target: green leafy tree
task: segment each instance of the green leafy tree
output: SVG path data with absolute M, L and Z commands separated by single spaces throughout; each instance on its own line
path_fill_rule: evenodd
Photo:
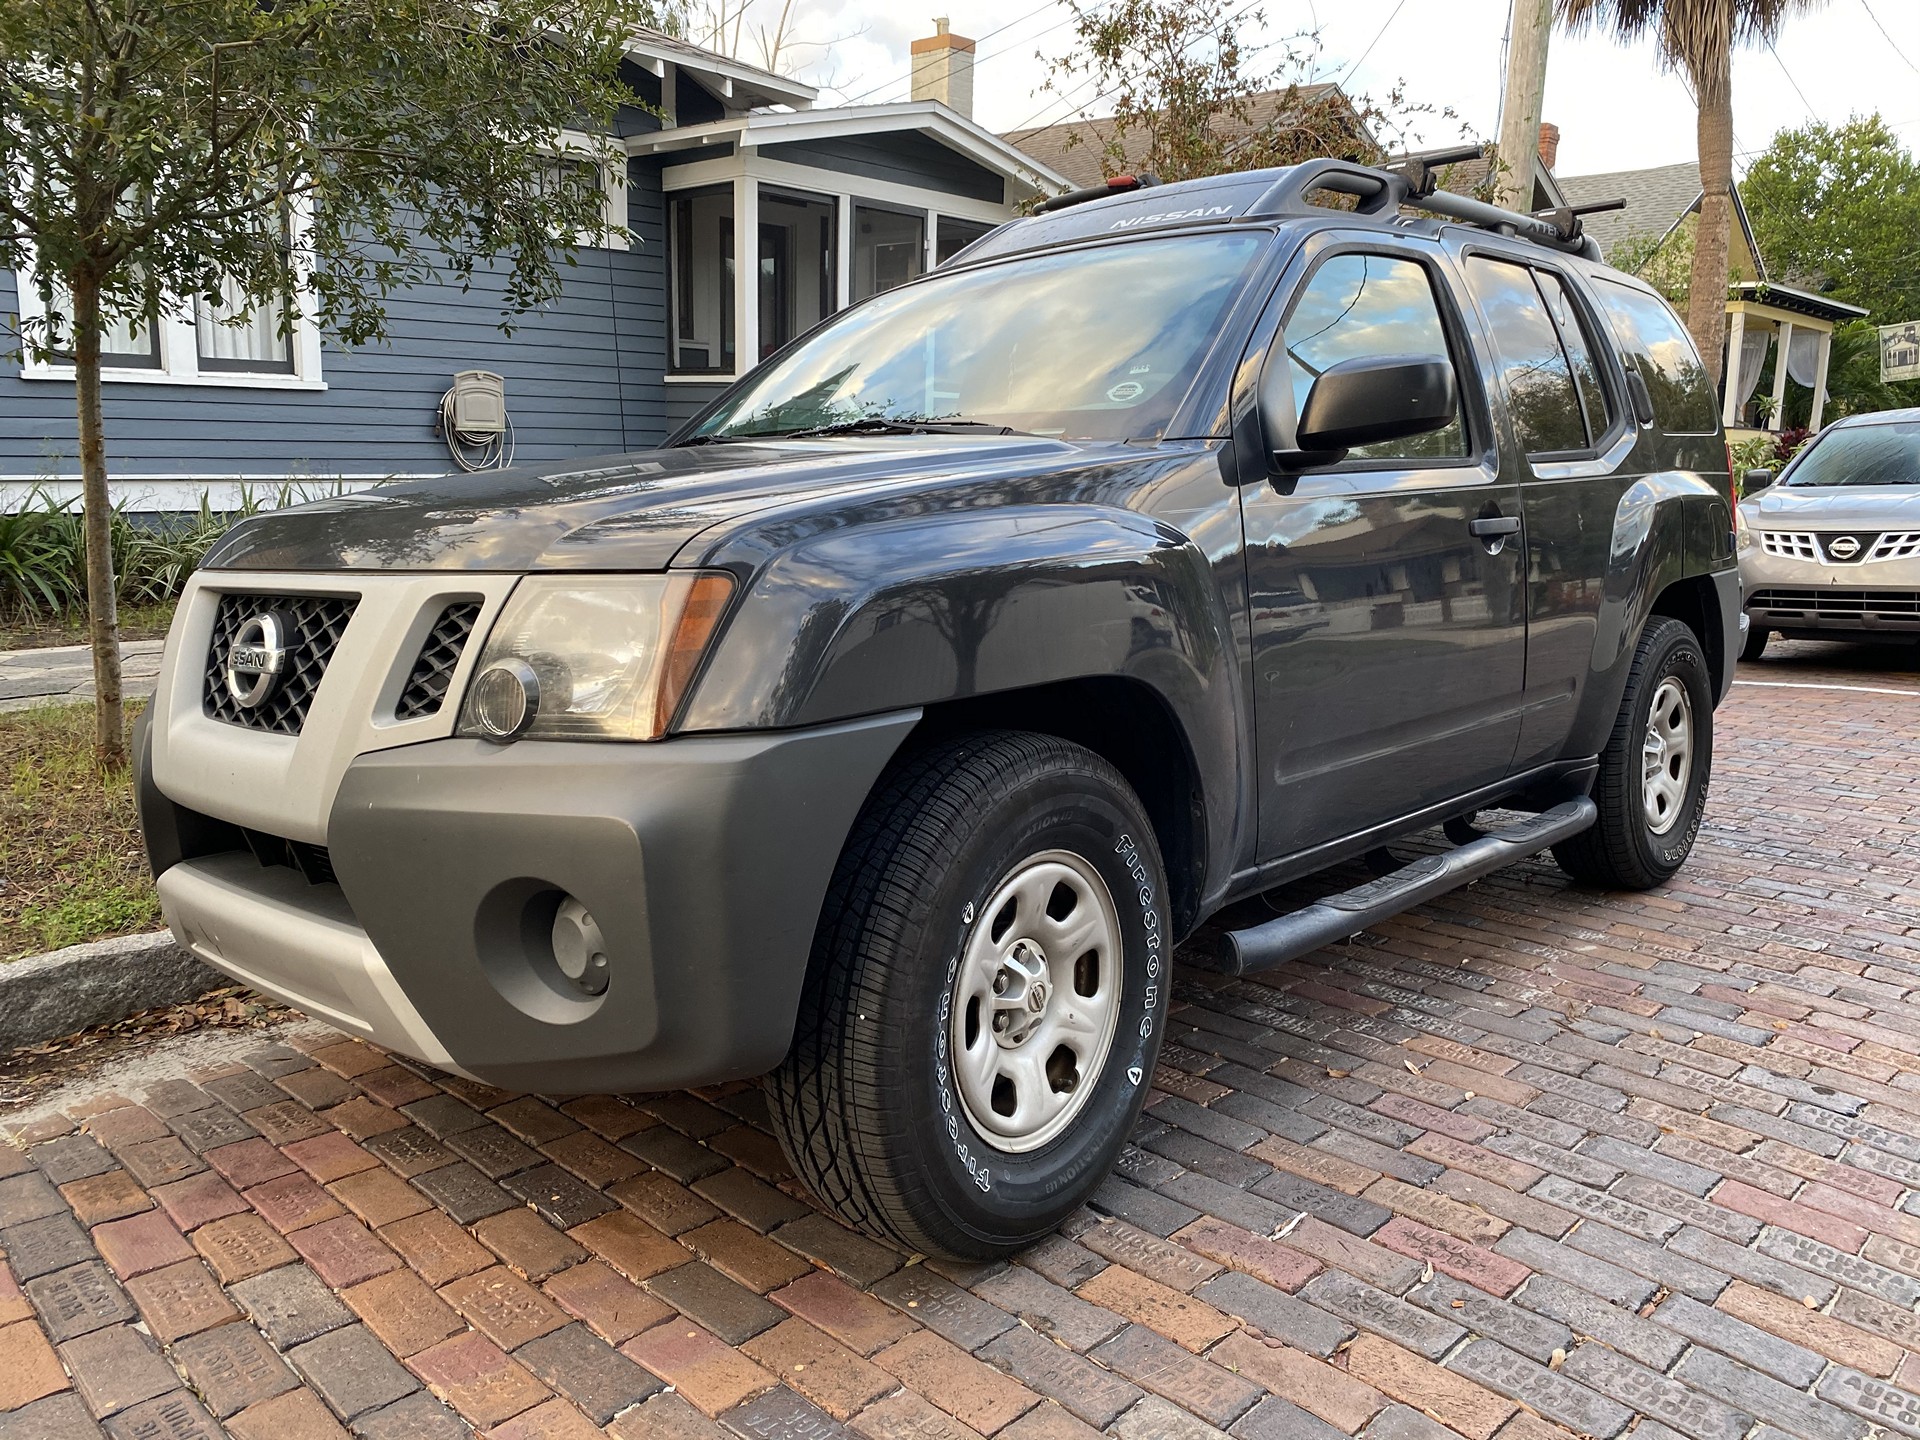
M 621 0 L 0 0 L 0 263 L 32 275 L 47 317 L 21 328 L 20 345 L 36 357 L 72 361 L 87 551 L 86 585 L 97 692 L 96 747 L 103 764 L 126 759 L 100 375 L 102 331 L 115 324 L 142 327 L 200 297 L 226 305 L 236 323 L 260 307 L 277 307 L 283 329 L 293 321 L 288 296 L 310 291 L 325 329 L 350 345 L 383 334 L 386 298 L 398 287 L 432 281 L 468 286 L 484 271 L 501 272 L 504 307 L 517 313 L 556 295 L 567 253 L 552 237 L 594 231 L 602 222 L 598 187 L 555 183 L 550 152 L 562 128 L 602 134 L 625 95 L 617 71 L 629 25 L 650 15 Z
M 1721 374 L 1731 235 L 1732 142 L 1731 53 L 1737 44 L 1772 44 L 1789 16 L 1811 10 L 1818 0 L 1554 0 L 1557 17 L 1571 30 L 1594 28 L 1610 32 L 1623 44 L 1653 37 L 1664 65 L 1685 75 L 1697 106 L 1696 147 L 1702 190 L 1685 321 L 1716 384 Z
M 1138 168 L 1167 181 L 1291 164 L 1322 155 L 1373 163 L 1413 138 L 1421 122 L 1453 123 L 1454 112 L 1411 102 L 1400 85 L 1377 99 L 1311 81 L 1322 49 L 1317 31 L 1303 31 L 1264 46 L 1243 39 L 1265 26 L 1261 10 L 1231 12 L 1205 0 L 1068 0 L 1074 20 L 1067 50 L 1052 59 L 1043 89 L 1064 96 L 1079 94 L 1092 81 L 1101 87 L 1081 108 L 1110 107 L 1112 122 L 1100 143 L 1102 168 L 1109 176 Z
M 1834 126 L 1817 121 L 1777 133 L 1742 181 L 1741 192 L 1770 272 L 1786 283 L 1800 285 L 1868 309 L 1879 324 L 1920 318 L 1920 164 L 1877 113 Z

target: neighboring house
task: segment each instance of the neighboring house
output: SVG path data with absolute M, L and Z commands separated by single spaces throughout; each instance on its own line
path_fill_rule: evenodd
M 1868 311 L 1771 278 L 1736 183 L 1731 192 L 1733 223 L 1730 230 L 1727 356 L 1739 356 L 1739 364 L 1723 363 L 1722 416 L 1728 428 L 1778 431 L 1784 428 L 1788 378 L 1812 391 L 1809 427 L 1819 429 L 1824 409 L 1833 331 L 1838 324 L 1864 317 Z M 1612 261 L 1626 242 L 1652 239 L 1657 249 L 1673 242 L 1699 209 L 1703 195 L 1697 163 L 1690 161 L 1647 169 L 1562 177 L 1560 184 L 1574 205 L 1623 198 L 1625 209 L 1586 216 L 1585 227 Z M 1776 357 L 1771 394 L 1759 397 L 1758 389 L 1770 352 Z
M 391 298 L 387 341 L 347 350 L 320 335 L 307 297 L 294 297 L 295 323 L 284 338 L 271 320 L 235 328 L 194 310 L 115 337 L 104 383 L 107 442 L 116 499 L 138 512 L 232 505 L 244 487 L 267 495 L 288 481 L 321 487 L 454 469 L 440 414 L 456 373 L 480 370 L 501 377 L 514 459 L 540 461 L 641 448 L 658 442 L 761 357 L 840 307 L 916 275 L 1010 216 L 1033 194 L 1067 189 L 1065 179 L 970 120 L 972 43 L 942 28 L 914 46 L 913 101 L 813 110 L 814 88 L 650 31 L 637 32 L 628 49 L 626 73 L 647 108 L 622 110 L 613 160 L 588 160 L 598 137 L 556 136 L 557 164 L 600 167 L 610 239 L 579 243 L 560 298 L 500 329 L 499 284 L 415 286 Z M 35 483 L 78 494 L 72 368 L 23 362 L 0 349 L 0 511 L 17 504 Z M 38 301 L 24 278 L 0 269 L 0 317 L 33 313 Z M 734 263 L 746 235 L 753 264 Z
M 1117 135 L 1117 122 L 1113 116 L 1091 117 L 1082 115 L 1043 126 L 1006 131 L 1002 138 L 1079 188 L 1099 184 L 1108 174 L 1137 169 L 1144 160 L 1150 136 L 1134 127 L 1121 138 L 1118 162 L 1109 153 Z M 1223 121 L 1220 128 L 1229 145 L 1275 124 L 1284 125 L 1291 119 L 1323 105 L 1331 105 L 1341 113 L 1356 139 L 1370 139 L 1360 118 L 1335 83 L 1322 83 L 1256 94 L 1249 99 L 1247 123 L 1232 119 Z

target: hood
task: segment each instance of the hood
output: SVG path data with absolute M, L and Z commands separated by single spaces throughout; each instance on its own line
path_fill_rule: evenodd
M 1911 528 L 1920 531 L 1920 486 L 1864 486 L 1800 487 L 1775 485 L 1743 501 L 1741 509 L 1749 522 L 1777 529 L 1796 524 L 1811 530 L 1878 530 Z
M 1086 446 L 1031 437 L 916 435 L 729 443 L 642 452 L 567 463 L 399 482 L 251 517 L 234 527 L 206 558 L 207 568 L 294 571 L 369 569 L 508 571 L 512 570 L 662 570 L 690 540 L 717 524 L 789 503 L 914 488 L 935 488 L 1046 470 L 1119 446 Z

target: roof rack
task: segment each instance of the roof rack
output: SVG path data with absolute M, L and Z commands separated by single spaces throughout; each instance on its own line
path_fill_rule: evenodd
M 1387 215 L 1409 207 L 1594 260 L 1601 259 L 1597 245 L 1583 233 L 1580 215 L 1623 207 L 1624 202 L 1607 202 L 1530 214 L 1504 209 L 1469 197 L 1438 191 L 1440 172 L 1445 166 L 1484 157 L 1481 146 L 1464 146 L 1401 157 L 1388 167 L 1374 167 L 1337 159 L 1310 160 L 1289 168 L 1247 213 L 1249 218 L 1322 212 L 1309 198 L 1312 193 L 1325 191 L 1352 196 L 1356 199 L 1355 213 L 1371 216 Z

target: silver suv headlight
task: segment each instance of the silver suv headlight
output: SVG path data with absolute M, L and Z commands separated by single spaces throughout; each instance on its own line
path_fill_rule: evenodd
M 534 576 L 519 582 L 489 634 L 464 699 L 456 734 L 502 742 L 523 738 L 602 740 L 652 740 L 664 734 L 725 612 L 734 581 L 726 574 L 685 572 L 626 576 Z

